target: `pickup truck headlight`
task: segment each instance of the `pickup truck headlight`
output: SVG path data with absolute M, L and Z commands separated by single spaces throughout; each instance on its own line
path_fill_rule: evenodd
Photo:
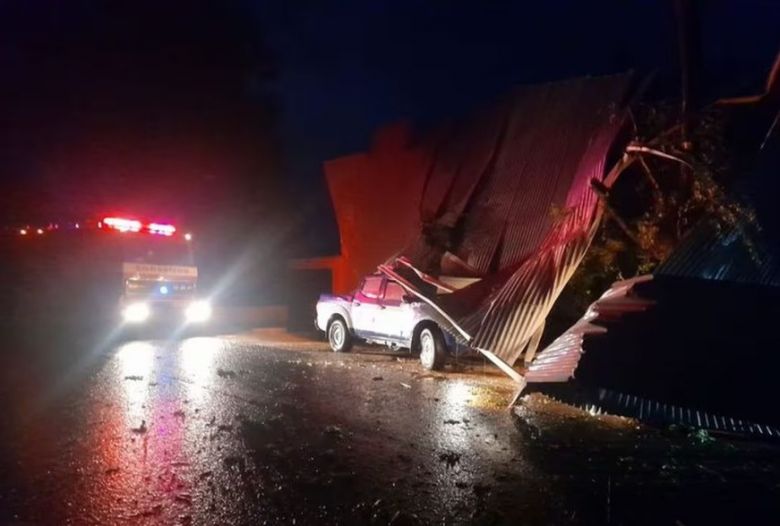
M 149 306 L 145 303 L 141 302 L 137 302 L 128 305 L 123 309 L 122 314 L 125 321 L 131 323 L 140 323 L 146 321 L 149 317 L 151 313 Z
M 212 308 L 209 302 L 204 300 L 198 300 L 200 301 L 195 301 L 189 304 L 185 311 L 185 317 L 187 322 L 198 323 L 207 321 L 212 316 Z

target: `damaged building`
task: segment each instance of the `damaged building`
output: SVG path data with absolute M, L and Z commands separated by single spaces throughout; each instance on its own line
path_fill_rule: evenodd
M 607 210 L 603 198 L 625 170 L 644 155 L 666 155 L 635 143 L 630 126 L 630 107 L 642 93 L 635 75 L 620 74 L 521 87 L 458 121 L 421 134 L 405 123 L 380 129 L 369 151 L 325 162 L 324 169 L 340 233 L 340 256 L 294 262 L 295 269 L 328 271 L 332 292 L 344 294 L 354 289 L 363 277 L 378 270 L 436 309 L 438 324 L 461 342 L 477 350 L 524 388 L 563 384 L 576 377 L 585 388 L 573 397 L 618 413 L 733 431 L 777 433 L 775 414 L 754 401 L 764 395 L 768 372 L 752 384 L 750 370 L 777 340 L 768 329 L 778 309 L 764 309 L 760 316 L 750 315 L 750 304 L 777 305 L 777 260 L 769 253 L 759 264 L 730 244 L 739 233 L 699 226 L 653 274 L 615 283 L 570 329 L 557 336 L 544 331 L 553 306 L 587 252 Z M 744 103 L 766 114 L 776 111 L 777 78 L 768 84 L 766 97 Z M 725 395 L 738 370 L 738 382 L 751 384 L 740 401 Z

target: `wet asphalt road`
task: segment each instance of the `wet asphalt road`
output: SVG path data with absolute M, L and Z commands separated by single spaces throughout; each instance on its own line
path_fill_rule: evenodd
M 252 334 L 129 342 L 105 347 L 63 342 L 53 351 L 21 356 L 21 347 L 5 352 L 1 392 L 5 415 L 0 437 L 0 524 L 431 524 L 699 524 L 726 523 L 777 516 L 780 481 L 777 447 L 771 445 L 707 440 L 646 430 L 622 419 L 591 417 L 536 396 L 528 398 L 517 419 L 506 408 L 513 386 L 488 366 L 457 364 L 444 374 L 424 374 L 415 359 L 375 351 L 338 355 L 327 351 L 324 344 L 286 337 L 279 332 L 263 331 Z

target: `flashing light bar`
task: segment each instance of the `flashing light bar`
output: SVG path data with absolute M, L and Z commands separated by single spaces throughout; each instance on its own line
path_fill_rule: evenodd
M 151 223 L 146 226 L 146 228 L 150 233 L 168 236 L 171 236 L 175 233 L 176 229 L 173 225 L 167 224 Z
M 104 226 L 108 228 L 116 230 L 123 233 L 128 232 L 136 232 L 145 231 L 151 234 L 168 236 L 172 236 L 176 231 L 176 227 L 170 224 L 150 223 L 143 225 L 140 221 L 131 219 L 116 217 L 107 217 L 97 224 L 100 227 Z
M 107 217 L 103 219 L 102 223 L 110 228 L 123 232 L 140 232 L 142 225 L 140 221 L 114 217 Z

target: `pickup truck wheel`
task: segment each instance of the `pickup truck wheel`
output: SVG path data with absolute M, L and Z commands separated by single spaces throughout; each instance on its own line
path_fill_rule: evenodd
M 347 352 L 351 349 L 352 343 L 352 339 L 351 334 L 343 319 L 339 318 L 336 318 L 331 321 L 328 327 L 328 341 L 331 348 L 334 352 Z
M 427 327 L 421 331 L 419 338 L 420 360 L 424 368 L 428 370 L 439 370 L 443 368 L 446 356 L 446 345 L 440 331 L 437 328 Z

